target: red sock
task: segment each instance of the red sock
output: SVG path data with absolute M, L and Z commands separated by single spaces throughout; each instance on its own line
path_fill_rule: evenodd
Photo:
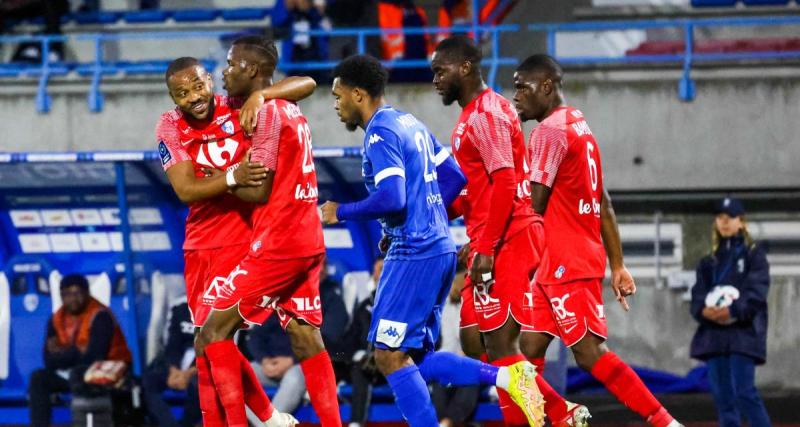
M 241 364 L 240 359 L 235 356 L 238 349 L 232 340 L 228 339 L 222 341 L 214 342 L 206 346 L 205 354 L 210 366 L 211 377 L 225 412 L 225 417 L 228 427 L 248 427 L 247 423 L 244 400 Z
M 499 388 L 497 388 L 500 409 L 504 420 L 507 426 L 528 426 L 527 418 L 520 408 L 511 399 L 507 392 Z M 491 364 L 499 367 L 512 365 L 518 362 L 527 360 L 521 353 L 492 361 Z
M 266 421 L 272 416 L 274 409 L 269 399 L 259 381 L 250 363 L 247 359 L 241 352 L 237 351 L 240 360 L 242 373 L 242 379 L 245 403 L 261 421 Z
M 216 390 L 212 381 L 208 362 L 205 357 L 197 357 L 196 361 L 198 380 L 198 387 L 199 399 L 203 420 L 203 425 L 210 427 L 225 427 L 224 410 L 217 396 Z
M 666 426 L 672 420 L 671 416 L 650 420 L 650 418 L 660 412 L 663 408 L 634 371 L 616 355 L 610 351 L 603 354 L 592 367 L 591 374 L 598 380 L 621 402 L 630 409 L 649 421 L 656 421 L 660 424 L 653 424 L 659 427 Z M 662 421 L 669 418 L 665 425 Z
M 305 378 L 306 386 L 310 396 L 312 405 L 323 427 L 341 427 L 341 420 L 338 403 L 336 383 L 331 361 L 327 351 L 323 351 L 301 362 L 301 368 Z
M 567 415 L 567 405 L 565 399 L 554 390 L 546 381 L 543 376 L 545 363 L 545 358 L 537 358 L 529 359 L 530 362 L 536 366 L 537 377 L 536 380 L 539 389 L 543 395 L 545 403 L 544 409 L 547 416 L 553 424 L 562 421 Z

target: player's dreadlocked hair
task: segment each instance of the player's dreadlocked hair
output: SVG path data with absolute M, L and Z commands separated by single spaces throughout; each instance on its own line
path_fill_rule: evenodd
M 563 75 L 563 71 L 561 66 L 556 59 L 546 54 L 536 54 L 527 58 L 518 66 L 516 71 L 522 73 L 540 73 L 550 79 L 560 87 L 562 82 Z
M 252 35 L 238 38 L 232 44 L 244 47 L 255 54 L 266 63 L 267 66 L 274 70 L 277 65 L 278 59 L 278 52 L 274 42 L 271 38 L 263 36 Z
M 388 79 L 388 72 L 376 58 L 366 55 L 355 55 L 347 58 L 338 64 L 333 71 L 333 78 L 339 78 L 341 83 L 347 86 L 355 88 L 356 87 L 364 89 L 371 97 L 375 98 L 383 95 Z
M 165 75 L 165 80 L 168 81 L 171 76 L 178 72 L 191 67 L 201 65 L 198 59 L 191 57 L 181 57 L 172 61 L 168 66 Z
M 463 62 L 468 61 L 475 65 L 480 65 L 482 58 L 482 54 L 479 48 L 471 38 L 463 35 L 455 35 L 445 39 L 438 44 L 435 51 L 441 55 L 443 55 L 448 59 L 459 62 Z

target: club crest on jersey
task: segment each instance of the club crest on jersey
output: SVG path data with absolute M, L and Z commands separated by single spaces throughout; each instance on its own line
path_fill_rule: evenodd
M 162 165 L 166 165 L 172 158 L 171 154 L 168 149 L 167 146 L 163 140 L 159 142 L 159 144 L 158 149 L 162 164 Z
M 229 120 L 222 124 L 221 129 L 228 134 L 234 134 L 235 130 L 233 123 Z
M 262 242 L 263 241 L 259 240 L 255 242 L 252 244 L 251 249 L 253 252 L 257 252 L 262 246 Z
M 377 134 L 371 134 L 368 140 L 368 145 L 372 146 L 371 145 L 377 142 L 385 140 L 379 135 Z
M 560 265 L 555 272 L 554 275 L 556 279 L 561 279 L 563 276 L 566 270 L 566 268 L 562 265 Z
M 459 150 L 461 142 L 461 141 L 460 137 L 456 137 L 453 144 L 456 150 Z

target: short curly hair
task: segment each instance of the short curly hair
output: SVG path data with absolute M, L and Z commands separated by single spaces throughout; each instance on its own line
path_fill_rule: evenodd
M 365 90 L 372 98 L 383 96 L 388 79 L 388 72 L 376 58 L 366 55 L 354 55 L 345 59 L 337 65 L 333 71 L 333 78 L 339 78 L 341 83 L 347 86 L 360 88 Z

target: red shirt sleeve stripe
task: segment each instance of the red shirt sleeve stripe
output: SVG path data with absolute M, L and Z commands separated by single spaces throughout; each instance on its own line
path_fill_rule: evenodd
M 531 181 L 552 187 L 560 165 L 566 155 L 568 146 L 566 132 L 567 131 L 543 125 L 539 125 L 534 131 L 531 143 L 532 158 L 531 161 Z
M 256 127 L 252 139 L 252 147 L 251 160 L 254 161 L 262 162 L 266 168 L 273 170 L 277 167 L 281 127 L 281 119 L 279 110 L 274 102 L 264 103 L 258 115 Z

